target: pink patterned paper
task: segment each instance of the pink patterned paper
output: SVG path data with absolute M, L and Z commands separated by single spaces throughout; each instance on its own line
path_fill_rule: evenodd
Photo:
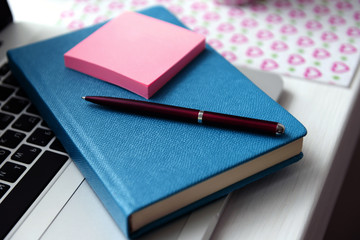
M 339 0 L 297 0 L 247 1 L 251 4 L 235 5 L 236 0 L 227 1 L 217 0 L 130 0 L 124 1 L 102 0 L 73 0 L 72 8 L 63 10 L 60 16 L 59 25 L 74 29 L 94 24 L 117 16 L 125 10 L 137 10 L 156 5 L 163 5 L 171 11 L 191 29 L 206 36 L 207 42 L 228 60 L 235 65 L 241 65 L 314 81 L 341 86 L 349 86 L 359 62 L 360 50 L 360 0 L 353 1 Z

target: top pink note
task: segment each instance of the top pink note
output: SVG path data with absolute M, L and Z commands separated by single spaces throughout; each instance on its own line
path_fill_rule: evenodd
M 201 52 L 205 47 L 205 37 L 199 34 L 186 29 L 157 19 L 133 12 L 126 12 L 110 21 L 93 33 L 70 50 L 64 55 L 65 65 L 67 67 L 122 87 L 148 99 L 168 81 Z

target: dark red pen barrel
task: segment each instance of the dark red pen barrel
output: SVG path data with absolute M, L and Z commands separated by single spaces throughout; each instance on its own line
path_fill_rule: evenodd
M 99 104 L 113 108 L 122 111 L 150 116 L 170 119 L 195 123 L 196 124 L 199 110 L 190 109 L 179 107 L 148 102 L 126 99 L 106 97 L 99 97 L 93 96 L 95 97 L 86 97 L 86 100 L 94 103 Z
M 204 111 L 202 121 L 205 124 L 210 125 L 227 128 L 242 130 L 257 132 L 267 133 L 271 134 L 275 134 L 277 129 L 278 123 L 276 122 L 266 121 L 236 116 L 217 113 L 209 112 Z
M 174 106 L 142 101 L 118 98 L 90 96 L 91 97 L 85 97 L 85 100 L 98 104 L 116 109 L 117 110 L 133 113 L 156 117 L 166 118 L 181 121 L 195 123 L 199 122 L 208 125 L 239 130 L 272 134 L 277 134 L 278 122 L 275 122 L 253 119 L 242 117 L 198 110 Z M 284 132 L 280 130 L 280 134 Z

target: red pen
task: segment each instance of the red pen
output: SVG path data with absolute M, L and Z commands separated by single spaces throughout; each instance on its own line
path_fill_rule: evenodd
M 273 134 L 280 135 L 285 133 L 285 127 L 281 123 L 269 121 L 255 119 L 231 115 L 212 112 L 180 107 L 143 101 L 120 98 L 96 96 L 81 97 L 85 100 L 101 105 L 111 107 L 117 110 L 158 117 L 169 118 L 176 120 L 209 125 L 239 130 L 252 131 L 260 133 Z

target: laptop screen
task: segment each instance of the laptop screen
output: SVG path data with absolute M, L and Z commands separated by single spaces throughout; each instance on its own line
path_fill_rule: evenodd
M 6 0 L 1 0 L 0 3 L 0 31 L 11 22 L 12 22 L 13 19 L 12 16 L 9 6 Z

